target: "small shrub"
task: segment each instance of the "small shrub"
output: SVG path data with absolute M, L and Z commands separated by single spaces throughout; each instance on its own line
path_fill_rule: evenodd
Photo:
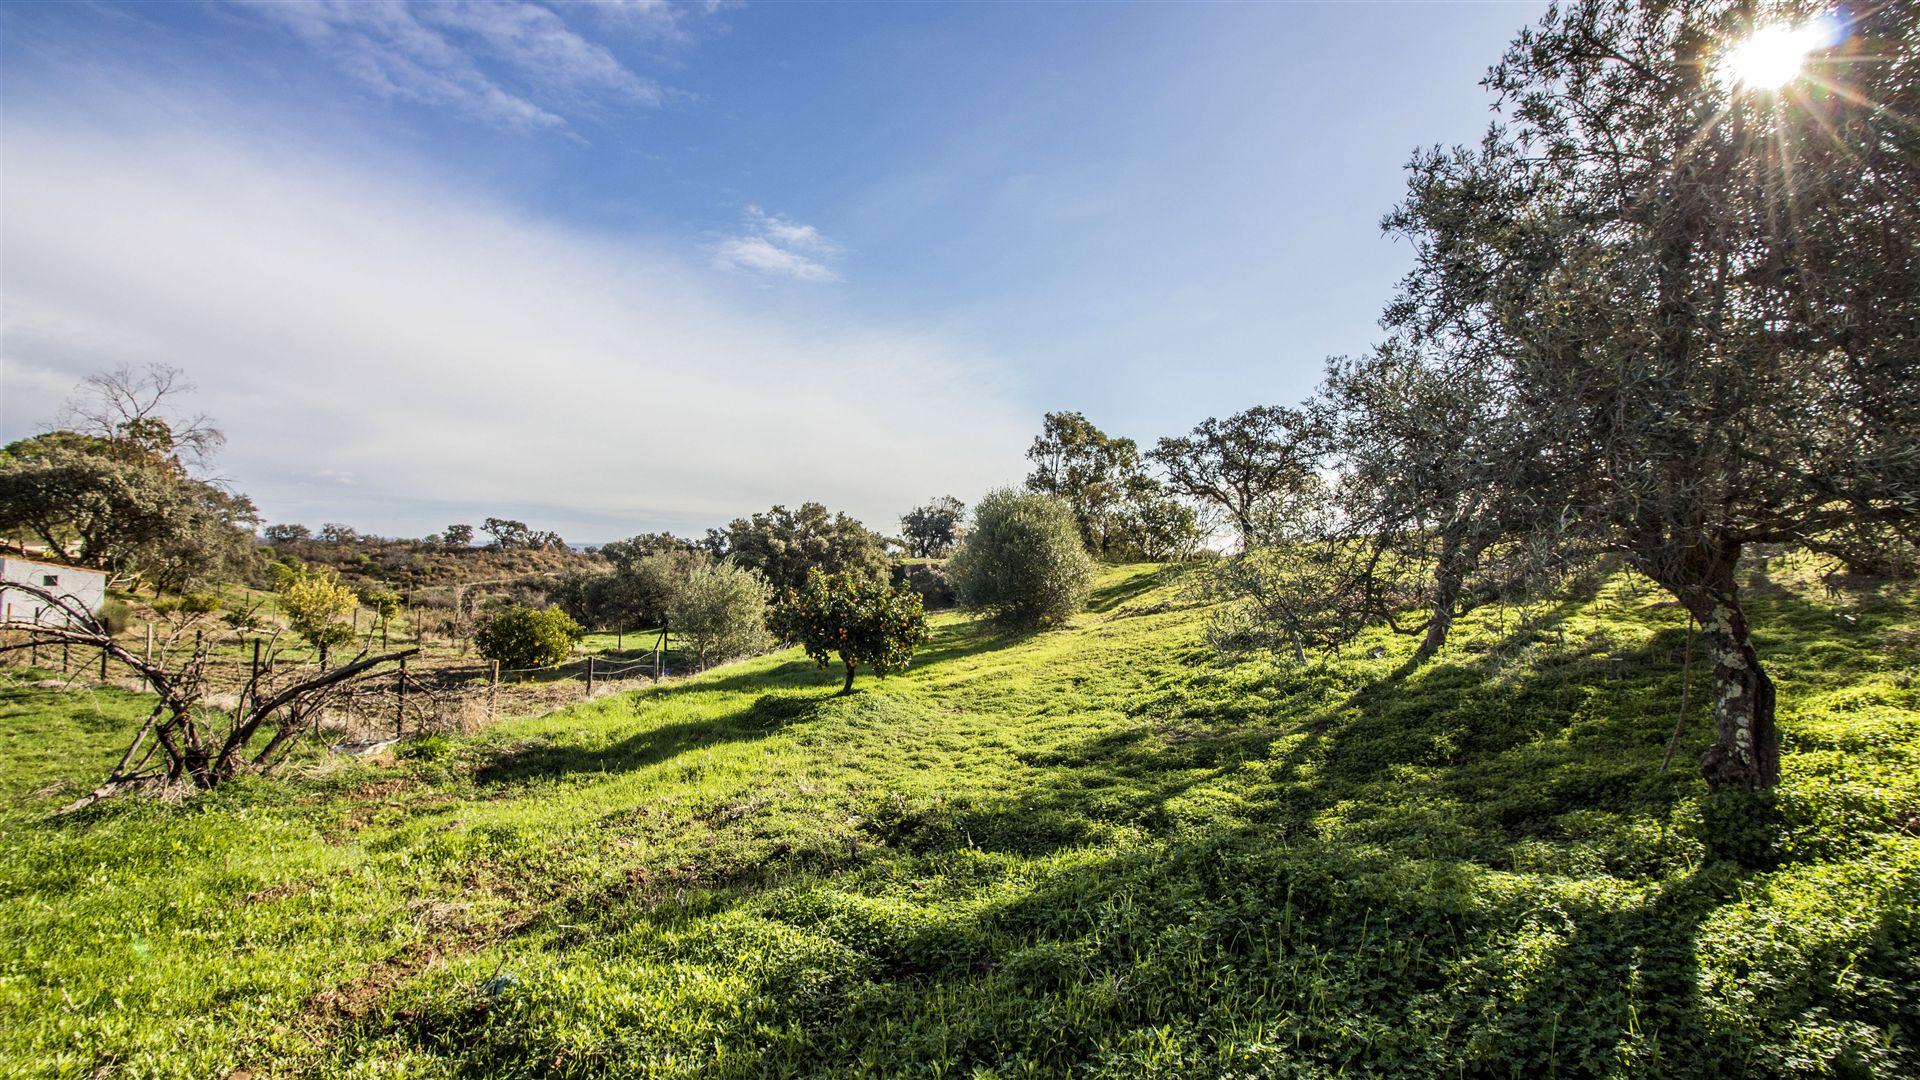
M 546 667 L 565 661 L 585 631 L 566 613 L 555 608 L 537 609 L 515 606 L 495 615 L 475 636 L 475 645 L 482 656 L 500 663 L 503 668 L 514 669 Z
M 928 634 L 921 597 L 908 587 L 882 585 L 848 575 L 825 575 L 816 569 L 809 572 L 804 589 L 788 590 L 776 615 L 777 628 L 785 638 L 799 643 L 823 669 L 836 652 L 845 664 L 846 674 L 842 694 L 851 692 L 857 668 L 864 663 L 883 676 L 906 669 L 916 648 L 927 640 Z
M 982 610 L 1014 625 L 1031 626 L 1062 621 L 1081 610 L 1089 591 L 1093 566 L 1080 538 L 1079 529 L 1069 505 L 1054 496 L 1005 490 L 991 492 L 977 505 L 973 526 L 948 566 L 961 605 Z
M 682 560 L 677 556 L 654 556 L 641 562 L 675 563 L 690 566 L 667 602 L 667 624 L 693 649 L 700 667 L 767 650 L 773 643 L 767 627 L 767 612 L 772 586 L 756 571 L 729 563 L 706 560 Z
M 349 621 L 358 607 L 358 595 L 339 582 L 337 573 L 329 568 L 300 568 L 290 568 L 287 582 L 280 594 L 280 604 L 296 634 L 318 650 L 323 659 L 331 648 L 351 643 L 355 636 L 354 629 Z
M 96 619 L 110 632 L 116 635 L 124 633 L 131 624 L 132 614 L 130 607 L 124 602 L 116 599 L 110 599 L 105 601 L 95 613 Z
M 908 561 L 895 564 L 892 579 L 893 585 L 909 587 L 920 596 L 924 607 L 931 609 L 951 607 L 956 601 L 954 586 L 945 561 Z

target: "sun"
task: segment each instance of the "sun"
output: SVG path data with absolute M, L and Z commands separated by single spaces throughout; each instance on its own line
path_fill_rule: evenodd
M 1798 26 L 1779 24 L 1756 28 L 1751 35 L 1729 48 L 1721 57 L 1719 71 L 1722 79 L 1734 86 L 1756 89 L 1779 89 L 1800 75 L 1810 53 L 1834 43 L 1838 36 L 1835 22 L 1830 19 L 1818 19 Z

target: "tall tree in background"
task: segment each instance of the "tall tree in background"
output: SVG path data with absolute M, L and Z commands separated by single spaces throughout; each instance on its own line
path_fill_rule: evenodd
M 1109 513 L 1103 534 L 1104 556 L 1110 560 L 1181 561 L 1191 557 L 1204 537 L 1198 515 L 1192 507 L 1175 496 L 1159 481 L 1143 472 L 1136 472 L 1123 482 L 1121 498 Z
M 507 551 L 518 550 L 558 550 L 566 546 L 561 536 L 554 531 L 536 531 L 529 528 L 526 523 L 513 519 L 489 517 L 482 522 L 481 531 L 494 538 L 491 547 L 497 550 Z
M 1223 419 L 1207 418 L 1187 436 L 1161 438 L 1148 457 L 1165 471 L 1167 487 L 1176 494 L 1218 507 L 1233 524 L 1243 549 L 1252 543 L 1263 507 L 1314 480 L 1315 456 L 1306 429 L 1306 419 L 1298 410 L 1260 405 Z
M 1052 412 L 1045 414 L 1042 433 L 1035 438 L 1026 455 L 1036 465 L 1026 482 L 1030 490 L 1059 497 L 1071 508 L 1085 545 L 1094 552 L 1106 556 L 1116 513 L 1128 496 L 1129 480 L 1141 473 L 1141 461 L 1136 443 L 1130 438 L 1108 436 L 1079 412 Z
M 1557 9 L 1521 36 L 1489 76 L 1504 118 L 1477 150 L 1422 153 L 1412 162 L 1408 196 L 1388 225 L 1415 240 L 1417 263 L 1387 319 L 1455 371 L 1470 362 L 1486 374 L 1537 474 L 1526 485 L 1531 535 L 1614 550 L 1672 593 L 1699 621 L 1711 661 L 1717 737 L 1702 766 L 1713 789 L 1769 787 L 1780 776 L 1774 688 L 1760 662 L 1734 573 L 1743 549 L 1758 542 L 1799 543 L 1843 527 L 1895 528 L 1920 511 L 1920 172 L 1913 122 L 1920 109 L 1920 6 L 1890 3 L 1862 9 L 1809 55 L 1806 73 L 1776 87 L 1759 85 L 1730 57 L 1756 21 L 1800 25 L 1825 14 L 1810 4 L 1646 4 L 1585 0 Z
M 759 571 L 777 591 L 804 587 L 809 569 L 817 569 L 828 574 L 845 574 L 876 582 L 885 580 L 888 565 L 881 537 L 844 513 L 830 513 L 821 503 L 807 502 L 794 511 L 778 505 L 765 512 L 732 522 L 721 541 L 727 558 L 740 566 Z
M 63 407 L 57 421 L 61 428 L 102 441 L 113 450 L 129 457 L 169 459 L 184 464 L 207 465 L 226 437 L 205 413 L 182 411 L 182 401 L 196 389 L 179 368 L 155 363 L 137 367 L 130 365 L 85 376 Z
M 909 555 L 918 558 L 942 558 L 949 554 L 959 539 L 966 505 L 953 496 L 941 496 L 924 505 L 915 508 L 901 519 L 902 535 Z

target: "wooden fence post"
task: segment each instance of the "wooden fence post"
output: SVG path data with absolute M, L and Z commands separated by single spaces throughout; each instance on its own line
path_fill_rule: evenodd
M 591 699 L 593 692 L 595 669 L 595 657 L 589 656 L 587 662 L 585 692 L 585 698 Z
M 260 677 L 261 659 L 261 641 L 256 637 L 252 644 L 251 674 L 248 686 L 252 688 L 255 701 L 259 699 L 258 681 Z
M 395 721 L 396 739 L 404 734 L 404 713 L 406 698 L 406 684 L 407 678 L 406 671 L 407 661 L 403 656 L 399 661 L 399 668 L 397 678 L 397 693 Z
M 488 698 L 488 719 L 490 723 L 496 718 L 497 693 L 500 680 L 500 664 L 499 660 L 493 660 Z
M 70 643 L 63 641 L 61 655 L 61 666 L 63 673 L 70 671 Z
M 145 628 L 145 661 L 151 664 L 153 657 L 154 634 L 152 621 L 147 621 Z
M 99 677 L 102 682 L 106 681 L 108 677 L 108 664 L 109 654 L 106 649 L 102 649 L 100 657 L 100 672 Z

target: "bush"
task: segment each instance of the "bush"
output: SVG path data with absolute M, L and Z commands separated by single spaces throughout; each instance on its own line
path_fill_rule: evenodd
M 350 620 L 358 608 L 358 597 L 353 591 L 340 583 L 336 572 L 328 568 L 289 567 L 279 601 L 292 629 L 303 639 L 319 651 L 323 661 L 331 648 L 351 643 L 355 635 Z
M 629 630 L 660 625 L 666 618 L 669 607 L 698 568 L 711 561 L 711 556 L 695 550 L 674 547 L 616 561 L 612 570 L 576 570 L 560 578 L 548 591 L 549 600 L 583 624 L 600 628 Z
M 921 597 L 906 586 L 890 586 L 845 574 L 827 575 L 817 570 L 809 571 L 804 589 L 787 591 L 776 615 L 777 627 L 785 638 L 798 642 L 823 669 L 836 652 L 845 664 L 845 682 L 841 693 L 850 693 L 857 668 L 864 663 L 883 676 L 906 669 L 916 648 L 927 640 L 928 634 Z
M 94 614 L 97 621 L 112 634 L 117 635 L 124 633 L 132 623 L 132 611 L 128 604 L 118 599 L 106 599 Z
M 520 669 L 550 666 L 565 661 L 584 632 L 572 618 L 561 610 L 513 607 L 493 617 L 475 636 L 475 645 L 482 656 L 499 662 L 503 668 Z
M 947 567 L 962 606 L 986 611 L 1012 625 L 1031 626 L 1064 620 L 1082 609 L 1088 592 L 1093 568 L 1070 507 L 1057 497 L 1002 489 L 989 494 L 976 506 L 973 527 Z
M 931 609 L 951 607 L 956 599 L 954 588 L 944 560 L 928 561 L 906 561 L 894 564 L 892 584 L 910 588 L 920 596 L 924 607 Z
M 758 572 L 728 563 L 702 559 L 677 561 L 670 564 L 688 567 L 667 604 L 667 626 L 689 645 L 702 668 L 729 659 L 764 651 L 773 645 L 767 626 L 767 609 L 772 589 Z M 654 556 L 639 561 L 668 567 L 667 556 Z

